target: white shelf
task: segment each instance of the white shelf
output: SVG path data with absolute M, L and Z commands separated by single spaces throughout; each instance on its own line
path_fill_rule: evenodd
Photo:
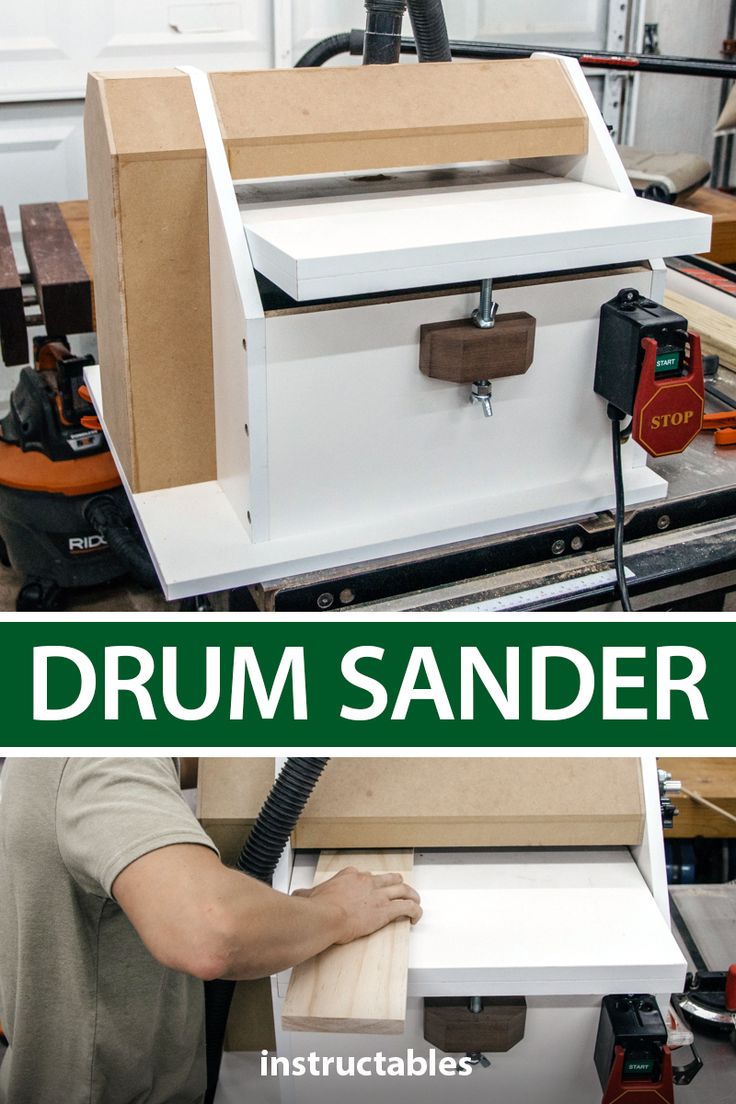
M 599 995 L 614 992 L 670 993 L 682 989 L 687 964 L 630 853 L 624 849 L 556 851 L 418 852 L 411 881 L 421 895 L 425 916 L 411 933 L 408 995 L 524 995 L 528 996 Z M 312 852 L 296 854 L 290 890 L 311 886 L 316 857 Z
M 356 197 L 350 194 L 250 206 L 240 211 L 254 267 L 292 297 L 300 301 L 472 280 L 630 262 L 656 257 L 695 253 L 709 248 L 710 220 L 708 216 L 569 179 L 518 170 L 470 187 L 410 189 Z

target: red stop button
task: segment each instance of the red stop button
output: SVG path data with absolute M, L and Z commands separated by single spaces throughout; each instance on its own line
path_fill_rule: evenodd
M 657 342 L 647 337 L 642 342 L 645 352 L 632 418 L 632 436 L 652 457 L 659 457 L 682 452 L 702 429 L 704 409 L 704 388 L 699 335 L 689 334 L 690 352 L 684 366 L 685 374 L 679 377 L 661 380 L 656 379 Z

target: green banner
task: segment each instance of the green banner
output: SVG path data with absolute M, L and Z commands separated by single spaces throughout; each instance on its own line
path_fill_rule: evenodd
M 283 620 L 201 618 L 192 619 L 0 622 L 5 747 L 33 746 L 286 746 L 473 746 L 730 746 L 733 742 L 734 621 L 724 616 L 710 621 L 625 619 L 506 619 L 365 621 L 354 619 Z

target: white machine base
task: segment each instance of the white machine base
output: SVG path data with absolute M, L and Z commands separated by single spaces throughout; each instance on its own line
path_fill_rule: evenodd
M 263 582 L 286 575 L 329 568 L 385 556 L 576 517 L 611 508 L 614 502 L 612 475 L 609 487 L 587 486 L 584 481 L 541 488 L 522 497 L 512 492 L 487 499 L 483 509 L 494 514 L 493 520 L 482 517 L 470 522 L 460 520 L 461 507 L 446 510 L 446 529 L 431 530 L 432 519 L 407 512 L 400 520 L 403 535 L 398 537 L 396 519 L 388 518 L 383 523 L 323 533 L 304 534 L 254 544 L 218 482 L 214 481 L 137 494 L 125 487 L 158 573 L 165 596 L 171 600 Z M 641 467 L 626 471 L 626 505 L 633 505 L 665 497 L 667 483 L 649 468 Z M 98 366 L 87 368 L 84 376 L 104 430 L 105 426 Z

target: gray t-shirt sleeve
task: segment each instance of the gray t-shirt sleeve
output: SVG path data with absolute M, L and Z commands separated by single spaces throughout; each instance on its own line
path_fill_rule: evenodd
M 113 881 L 131 862 L 156 849 L 176 844 L 199 844 L 217 850 L 182 797 L 176 766 L 172 758 L 107 758 L 68 758 L 61 776 L 56 804 L 56 834 L 61 857 L 71 876 L 84 891 L 98 896 L 111 897 Z

